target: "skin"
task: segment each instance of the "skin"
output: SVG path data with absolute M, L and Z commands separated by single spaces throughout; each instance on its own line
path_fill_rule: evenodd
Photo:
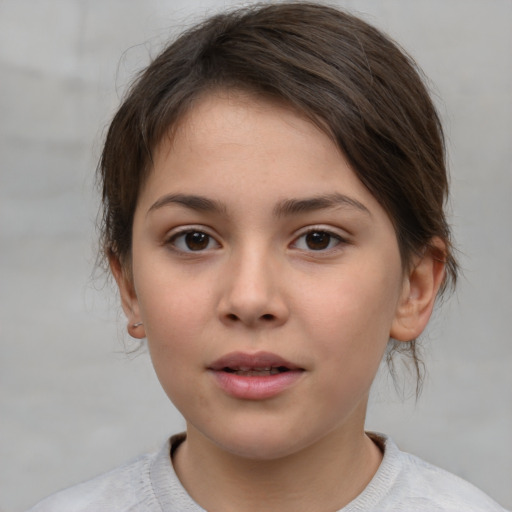
M 130 269 L 113 259 L 111 264 L 130 326 L 143 321 L 143 326 L 128 328 L 134 337 L 146 337 L 154 367 L 163 388 L 187 421 L 187 439 L 178 450 L 173 461 L 177 474 L 187 491 L 204 508 L 211 511 L 292 510 L 336 510 L 353 500 L 374 476 L 383 455 L 363 431 L 369 391 L 390 336 L 405 342 L 418 336 L 427 323 L 444 272 L 443 265 L 428 252 L 414 259 L 411 269 L 403 270 L 394 228 L 385 211 L 360 182 L 334 143 L 310 122 L 288 108 L 234 92 L 212 94 L 198 101 L 170 137 L 165 138 L 155 152 L 153 169 L 139 197 L 133 225 L 133 243 Z M 274 353 L 303 369 L 300 378 L 277 396 L 260 400 L 239 400 L 221 389 L 209 369 L 214 360 L 235 351 L 253 354 L 262 351 Z M 328 197 L 332 204 L 304 202 L 297 208 L 297 201 Z M 442 242 L 434 239 L 433 244 L 442 251 Z M 190 195 L 202 197 L 202 201 L 191 201 Z M 185 235 L 182 230 L 206 234 Z

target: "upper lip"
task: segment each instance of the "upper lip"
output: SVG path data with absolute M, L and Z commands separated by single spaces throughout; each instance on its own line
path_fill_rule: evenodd
M 303 369 L 294 364 L 275 354 L 267 352 L 250 353 L 238 352 L 232 352 L 221 357 L 211 364 L 208 368 L 215 371 L 220 371 L 226 368 L 234 370 L 247 370 L 266 369 L 282 367 L 286 368 L 289 370 L 299 370 Z

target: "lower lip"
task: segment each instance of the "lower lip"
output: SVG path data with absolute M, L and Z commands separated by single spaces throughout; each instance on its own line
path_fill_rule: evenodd
M 292 370 L 272 375 L 258 376 L 244 376 L 232 373 L 221 371 L 212 371 L 214 378 L 223 391 L 236 398 L 248 400 L 262 400 L 271 398 L 278 395 L 296 383 L 302 376 L 304 372 L 300 370 Z

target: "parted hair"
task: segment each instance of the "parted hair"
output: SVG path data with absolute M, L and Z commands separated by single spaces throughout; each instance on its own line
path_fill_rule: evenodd
M 322 4 L 294 2 L 256 5 L 215 15 L 186 31 L 164 49 L 136 78 L 109 127 L 98 169 L 99 182 L 102 189 L 102 213 L 101 232 L 102 252 L 106 259 L 116 257 L 125 265 L 130 265 L 133 220 L 139 192 L 152 168 L 152 154 L 164 136 L 170 133 L 201 96 L 220 89 L 241 90 L 285 104 L 310 119 L 333 140 L 347 159 L 356 175 L 386 211 L 394 225 L 404 269 L 409 266 L 414 255 L 428 248 L 433 238 L 438 236 L 446 245 L 446 252 L 436 255 L 446 263 L 446 273 L 442 291 L 455 284 L 458 269 L 445 212 L 448 190 L 444 137 L 440 120 L 421 73 L 414 61 L 395 43 L 380 31 L 359 18 L 348 13 Z M 406 345 L 395 343 L 393 347 L 408 350 L 419 378 L 420 368 L 415 339 Z

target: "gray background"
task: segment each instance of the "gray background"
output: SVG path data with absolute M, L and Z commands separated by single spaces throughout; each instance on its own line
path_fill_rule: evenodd
M 126 353 L 135 347 L 127 338 L 114 291 L 101 276 L 94 279 L 96 194 L 93 189 L 93 174 L 105 128 L 128 81 L 171 34 L 230 2 L 221 0 L 69 1 L 47 0 L 0 0 L 0 345 L 0 511 L 20 511 L 48 493 L 94 475 L 159 445 L 168 434 L 183 428 L 183 422 L 160 389 L 145 353 L 137 356 Z M 367 427 L 391 434 L 401 446 L 474 482 L 507 507 L 512 507 L 512 241 L 512 153 L 512 2 L 508 0 L 340 0 L 337 4 L 364 13 L 364 17 L 387 31 L 419 61 L 432 82 L 447 133 L 453 186 L 452 219 L 465 273 L 458 292 L 436 315 L 425 338 L 428 378 L 420 402 L 399 399 L 384 371 L 377 381 Z

